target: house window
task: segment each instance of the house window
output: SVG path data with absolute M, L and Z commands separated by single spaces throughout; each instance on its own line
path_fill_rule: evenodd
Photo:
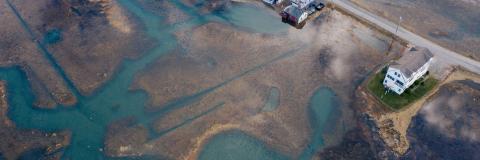
M 395 80 L 392 76 L 388 75 L 386 76 L 391 79 L 392 81 L 396 81 Z
M 399 86 L 403 86 L 405 84 L 403 83 L 398 80 L 396 80 L 396 82 Z
M 396 76 L 400 78 L 400 74 L 396 74 L 398 75 Z
M 401 89 L 398 89 L 398 92 L 401 92 Z

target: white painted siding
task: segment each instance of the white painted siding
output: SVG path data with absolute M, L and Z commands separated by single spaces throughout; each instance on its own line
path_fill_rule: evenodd
M 398 69 L 392 68 L 390 67 L 387 72 L 383 82 L 383 85 L 393 91 L 399 94 L 403 93 L 406 88 L 405 89 L 405 85 L 407 82 L 405 77 Z
M 416 72 L 412 73 L 411 77 L 408 77 L 398 69 L 390 67 L 389 67 L 383 82 L 383 85 L 396 93 L 400 95 L 401 94 L 408 88 L 417 80 L 424 75 L 425 75 L 428 70 L 433 58 L 432 58 L 420 68 Z M 400 84 L 403 83 L 403 85 Z
M 304 11 L 300 17 L 299 17 L 297 22 L 300 24 L 302 22 L 308 17 L 308 14 L 305 12 Z

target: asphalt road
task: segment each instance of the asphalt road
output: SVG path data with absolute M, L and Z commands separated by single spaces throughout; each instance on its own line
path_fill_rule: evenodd
M 452 51 L 441 46 L 414 33 L 413 33 L 402 27 L 398 27 L 398 31 L 396 31 L 397 27 L 397 22 L 394 23 L 386 19 L 376 15 L 354 4 L 347 0 L 329 0 L 339 7 L 344 9 L 349 12 L 358 17 L 376 25 L 381 28 L 403 39 L 416 46 L 426 47 L 435 55 L 435 59 L 437 62 L 446 63 L 446 64 L 460 66 L 470 71 L 475 73 L 480 74 L 480 62 L 474 60 Z

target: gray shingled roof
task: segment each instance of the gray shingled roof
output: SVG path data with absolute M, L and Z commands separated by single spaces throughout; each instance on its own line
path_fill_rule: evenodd
M 390 67 L 398 69 L 402 72 L 405 76 L 410 77 L 413 73 L 419 69 L 432 58 L 433 58 L 433 54 L 426 48 L 420 47 L 415 47 L 405 52 L 403 56 L 398 60 L 392 64 L 391 63 Z
M 288 13 L 290 15 L 298 19 L 303 13 L 303 11 L 299 8 L 293 5 L 288 6 L 287 9 L 286 7 L 284 11 Z

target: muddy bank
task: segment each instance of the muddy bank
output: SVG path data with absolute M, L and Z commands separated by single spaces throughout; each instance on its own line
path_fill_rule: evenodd
M 336 159 L 353 159 L 360 160 L 365 159 L 363 160 L 372 159 L 370 160 L 376 159 L 376 153 L 372 149 L 372 147 L 368 141 L 367 141 L 365 136 L 360 129 L 356 129 L 348 132 L 345 136 L 339 145 L 332 147 L 327 148 L 320 152 L 315 159 L 333 160 Z
M 10 159 L 29 158 L 36 157 L 34 158 L 53 159 L 60 159 L 64 148 L 69 144 L 70 136 L 71 136 L 69 132 L 47 133 L 35 130 L 31 130 L 17 129 L 14 124 L 7 116 L 8 108 L 9 106 L 7 100 L 8 96 L 7 89 L 7 85 L 4 81 L 0 81 L 0 141 L 3 143 L 0 143 L 0 158 Z M 8 88 L 9 90 L 14 88 Z
M 124 58 L 135 58 L 149 49 L 153 46 L 154 41 L 146 36 L 142 25 L 137 21 L 135 17 L 126 10 L 120 7 L 117 1 L 104 0 L 76 1 L 72 0 L 68 1 L 57 1 L 53 0 L 41 1 L 24 1 L 12 0 L 12 4 L 16 7 L 20 15 L 25 19 L 26 23 L 31 29 L 37 40 L 47 49 L 53 60 L 81 94 L 86 95 L 90 94 L 111 78 Z
M 393 22 L 398 23 L 400 15 L 403 19 L 401 24 L 410 30 L 445 47 L 477 60 L 480 60 L 480 46 L 477 44 L 480 44 L 480 2 L 473 0 L 442 0 L 444 1 L 430 0 L 415 1 L 405 0 L 396 1 L 380 0 L 375 0 L 371 1 L 365 0 L 350 0 L 357 4 L 378 15 L 385 17 Z
M 147 140 L 148 136 L 148 132 L 147 128 L 141 125 L 137 125 L 135 119 L 133 117 L 127 118 L 113 122 L 108 127 L 104 144 L 106 149 L 105 152 L 116 155 L 121 157 L 124 156 L 141 156 L 142 154 L 141 152 L 135 153 L 131 153 L 131 151 L 129 155 L 125 155 L 122 153 L 132 150 L 135 148 L 143 147 L 143 145 Z M 116 150 L 113 148 L 119 146 L 121 147 Z
M 338 12 L 328 12 L 322 19 L 308 25 L 302 30 L 291 29 L 287 33 L 278 35 L 267 35 L 240 31 L 231 26 L 211 23 L 189 30 L 177 32 L 180 45 L 173 53 L 160 59 L 146 70 L 139 74 L 133 88 L 145 90 L 150 96 L 150 105 L 146 110 L 162 112 L 164 116 L 155 119 L 151 127 L 154 134 L 151 139 L 141 146 L 122 152 L 121 147 L 130 143 L 110 145 L 107 154 L 116 157 L 130 155 L 159 155 L 172 158 L 195 159 L 210 137 L 233 129 L 242 131 L 257 138 L 268 146 L 293 158 L 298 157 L 311 140 L 312 130 L 307 109 L 310 98 L 320 86 L 329 86 L 339 98 L 338 114 L 328 122 L 330 127 L 328 133 L 321 136 L 327 145 L 336 144 L 343 133 L 351 124 L 351 110 L 348 106 L 353 102 L 354 90 L 373 68 L 393 58 L 402 47 L 395 43 L 392 54 L 388 54 L 390 38 L 380 34 Z M 278 106 L 273 111 L 262 111 L 273 87 L 279 90 Z
M 27 29 L 22 26 L 22 20 L 17 17 L 6 1 L 1 1 L 0 6 L 0 21 L 5 22 L 6 23 L 0 26 L 0 34 L 2 38 L 0 40 L 0 47 L 1 51 L 0 58 L 0 66 L 20 66 L 22 70 L 26 73 L 33 90 L 36 96 L 35 105 L 44 108 L 54 108 L 57 104 L 68 105 L 72 105 L 76 103 L 76 98 L 70 90 L 62 77 L 52 65 L 42 49 L 37 42 L 29 33 Z
M 411 140 L 411 147 L 404 158 L 409 159 L 476 159 L 480 158 L 478 151 L 480 144 L 480 91 L 478 87 L 478 83 L 471 81 L 454 81 L 443 86 L 425 106 L 420 110 L 418 115 L 414 117 L 408 131 L 409 142 Z

